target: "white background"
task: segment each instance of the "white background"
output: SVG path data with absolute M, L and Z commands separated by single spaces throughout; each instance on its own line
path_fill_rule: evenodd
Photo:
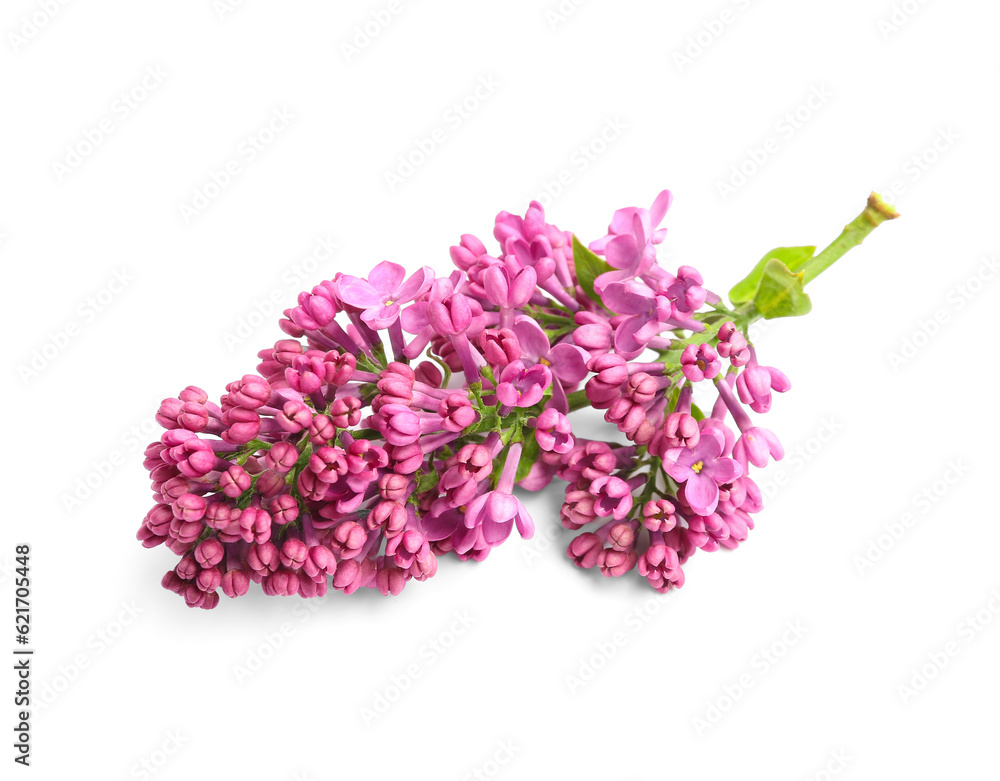
M 3 315 L 7 368 L 1 646 L 12 646 L 14 544 L 32 544 L 34 680 L 32 770 L 36 778 L 105 777 L 304 779 L 355 777 L 660 778 L 994 778 L 999 636 L 995 478 L 996 225 L 998 5 L 987 2 L 699 2 L 468 3 L 401 0 L 368 44 L 344 50 L 388 3 L 251 2 L 87 3 L 10 0 L 0 14 Z M 663 262 L 698 266 L 711 286 L 724 292 L 771 246 L 828 243 L 877 188 L 903 212 L 810 287 L 815 311 L 804 320 L 776 322 L 757 335 L 760 354 L 793 379 L 766 422 L 785 441 L 790 456 L 759 478 L 771 497 L 750 539 L 738 552 L 696 555 L 682 591 L 660 599 L 634 574 L 612 582 L 567 561 L 556 487 L 528 500 L 541 531 L 529 544 L 514 538 L 479 565 L 448 561 L 430 583 L 411 583 L 400 598 L 333 594 L 310 612 L 304 600 L 252 596 L 198 612 L 158 585 L 174 555 L 141 548 L 133 536 L 151 501 L 141 457 L 159 400 L 195 383 L 217 397 L 225 383 L 255 368 L 255 352 L 280 337 L 273 315 L 262 325 L 254 313 L 344 269 L 359 274 L 383 258 L 448 271 L 448 247 L 467 231 L 488 240 L 494 214 L 542 197 L 551 220 L 591 241 L 602 234 L 615 207 L 648 205 L 663 186 L 675 192 Z M 232 159 L 241 172 L 190 220 L 181 210 Z M 278 110 L 295 117 L 253 161 L 239 150 Z M 445 141 L 393 187 L 386 178 L 438 128 Z M 163 75 L 132 109 L 117 101 L 159 68 Z M 103 123 L 112 129 L 89 154 L 70 155 Z M 1 717 L 9 740 L 16 710 L 5 694 Z M 316 249 L 324 236 L 339 246 L 331 257 Z M 945 669 L 929 660 L 948 646 Z M 454 103 L 475 105 L 459 122 Z

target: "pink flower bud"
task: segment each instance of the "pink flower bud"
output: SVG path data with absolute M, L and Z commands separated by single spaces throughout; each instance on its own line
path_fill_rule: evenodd
M 443 419 L 443 425 L 446 430 L 458 433 L 475 423 L 478 416 L 469 399 L 461 393 L 452 393 L 439 404 L 437 412 Z
M 329 415 L 335 426 L 342 429 L 351 428 L 357 425 L 361 419 L 361 405 L 360 400 L 352 396 L 348 396 L 335 400 L 329 408 Z
M 382 560 L 379 564 L 375 574 L 375 583 L 376 587 L 383 596 L 394 595 L 398 595 L 403 589 L 408 578 L 408 574 L 390 561 Z
M 707 379 L 711 379 L 717 376 L 721 368 L 721 363 L 717 352 L 709 345 L 704 343 L 699 345 L 689 344 L 682 353 L 681 361 L 682 370 L 686 378 L 692 382 L 697 382 Z
M 179 400 L 183 402 L 192 402 L 198 404 L 205 404 L 208 400 L 208 394 L 202 389 L 196 386 L 188 386 L 178 394 Z
M 242 511 L 239 520 L 240 526 L 243 531 L 243 539 L 248 542 L 265 543 L 270 539 L 271 527 L 271 516 L 261 508 L 250 507 Z
M 268 541 L 263 543 L 255 543 L 251 545 L 247 555 L 247 563 L 253 571 L 259 574 L 265 575 L 276 571 L 280 565 L 280 555 L 276 546 L 272 543 Z
M 195 550 L 194 555 L 197 562 L 202 568 L 208 568 L 213 567 L 223 560 L 225 553 L 224 546 L 219 542 L 217 538 L 209 537 L 198 544 Z
M 240 569 L 230 569 L 223 575 L 220 586 L 227 597 L 234 598 L 245 595 L 249 590 L 250 579 L 246 572 Z
M 348 470 L 346 454 L 342 448 L 325 446 L 318 449 L 309 457 L 308 468 L 322 482 L 332 484 L 337 482 Z
M 213 567 L 200 570 L 196 578 L 196 584 L 200 590 L 207 592 L 215 591 L 221 584 L 222 574 L 219 569 Z
M 220 487 L 225 495 L 231 498 L 236 498 L 251 487 L 251 476 L 239 465 L 233 464 L 220 476 L 219 481 Z
M 236 406 L 228 409 L 222 414 L 222 422 L 228 429 L 221 434 L 222 439 L 229 443 L 237 445 L 245 444 L 255 438 L 260 431 L 262 425 L 260 416 L 256 411 L 242 407 Z
M 359 561 L 351 560 L 341 561 L 333 578 L 334 588 L 341 590 L 346 594 L 352 594 L 358 589 L 369 585 L 375 576 L 375 564 L 370 558 Z
M 328 416 L 321 414 L 316 414 L 313 417 L 308 430 L 310 441 L 315 445 L 320 445 L 328 443 L 335 435 L 336 431 L 333 421 Z
M 504 329 L 483 331 L 479 336 L 478 343 L 485 359 L 492 366 L 503 367 L 516 360 L 521 359 L 521 347 L 516 335 L 511 329 L 503 328 Z
M 454 293 L 444 301 L 432 301 L 428 303 L 427 315 L 431 325 L 438 334 L 445 335 L 456 335 L 467 331 L 472 321 L 473 313 L 470 301 L 467 297 L 459 293 Z
M 182 495 L 174 502 L 172 506 L 175 517 L 184 521 L 197 521 L 203 518 L 208 505 L 204 498 L 195 494 L 187 493 Z
M 342 559 L 351 559 L 359 555 L 368 538 L 368 533 L 363 526 L 354 521 L 346 521 L 335 527 L 332 541 L 336 547 L 337 552 Z
M 383 499 L 395 502 L 405 502 L 409 495 L 412 489 L 412 481 L 404 475 L 393 473 L 386 473 L 381 476 L 378 481 L 379 492 Z
M 586 532 L 574 538 L 570 543 L 567 549 L 567 553 L 576 566 L 589 569 L 597 565 L 599 556 L 603 548 L 603 543 L 597 534 Z
M 282 411 L 276 417 L 278 424 L 286 431 L 290 433 L 296 433 L 308 427 L 312 421 L 313 415 L 311 408 L 301 401 L 288 401 L 283 404 Z
M 263 458 L 266 468 L 282 475 L 286 474 L 293 468 L 297 461 L 299 456 L 299 451 L 294 445 L 288 442 L 280 441 L 272 445 Z
M 643 508 L 643 525 L 651 531 L 668 531 L 674 528 L 677 523 L 674 504 L 664 499 L 647 502 Z
M 570 452 L 575 444 L 572 435 L 572 428 L 568 418 L 556 409 L 550 407 L 543 411 L 534 422 L 536 439 L 541 449 L 545 451 L 554 452 L 562 454 Z
M 285 490 L 285 482 L 284 478 L 273 471 L 268 470 L 259 474 L 255 487 L 255 492 L 265 498 L 271 498 L 276 496 Z
M 634 550 L 624 551 L 606 548 L 599 552 L 597 564 L 602 574 L 607 577 L 620 577 L 635 567 L 638 557 Z
M 381 528 L 386 537 L 393 537 L 405 528 L 407 521 L 407 513 L 403 505 L 398 501 L 387 499 L 378 503 L 366 519 L 367 527 L 372 530 Z
M 632 525 L 625 523 L 621 523 L 613 525 L 608 533 L 608 541 L 616 551 L 627 551 L 633 548 L 636 542 L 636 538 L 634 529 Z
M 437 366 L 433 363 L 429 361 L 423 361 L 415 368 L 415 380 L 435 388 L 440 388 L 443 381 L 443 375 Z
M 290 536 L 283 544 L 280 553 L 280 561 L 283 566 L 292 569 L 300 569 L 308 557 L 309 549 L 307 545 L 301 540 Z
M 295 521 L 298 517 L 300 512 L 299 505 L 295 498 L 291 495 L 287 493 L 282 493 L 274 498 L 268 505 L 268 510 L 272 517 L 273 524 L 281 525 Z
M 254 410 L 266 404 L 270 397 L 271 391 L 269 384 L 265 379 L 256 375 L 245 375 L 240 380 L 230 383 L 226 386 L 228 403 L 232 405 L 250 410 Z

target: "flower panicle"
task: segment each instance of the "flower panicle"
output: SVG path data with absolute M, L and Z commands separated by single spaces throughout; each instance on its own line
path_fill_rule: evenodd
M 179 558 L 161 583 L 192 607 L 214 608 L 223 596 L 242 597 L 255 582 L 268 595 L 323 596 L 330 588 L 349 594 L 364 588 L 395 596 L 410 582 L 434 578 L 442 555 L 481 561 L 514 533 L 530 538 L 535 524 L 513 489 L 540 490 L 556 479 L 566 483 L 560 523 L 579 532 L 566 551 L 575 564 L 616 578 L 634 570 L 660 593 L 684 585 L 683 566 L 695 552 L 734 548 L 747 539 L 763 500 L 750 472 L 784 456 L 778 437 L 753 420 L 791 387 L 785 373 L 760 363 L 746 329 L 761 312 L 749 305 L 728 309 L 691 265 L 668 270 L 656 260 L 672 195 L 663 190 L 649 207 L 615 211 L 605 236 L 574 252 L 574 235 L 547 222 L 542 205 L 532 202 L 523 217 L 502 211 L 495 220 L 493 247 L 467 233 L 449 250 L 455 271 L 441 278 L 426 266 L 410 275 L 397 263 L 379 262 L 365 278 L 340 273 L 300 294 L 278 323 L 284 337 L 259 352 L 257 371 L 230 382 L 217 402 L 195 385 L 162 402 L 155 418 L 165 431 L 144 452 L 155 500 L 136 534 L 145 547 L 165 546 Z M 575 436 L 572 413 L 584 408 L 598 409 L 612 428 L 605 440 Z M 704 395 L 715 401 L 704 411 L 694 403 Z

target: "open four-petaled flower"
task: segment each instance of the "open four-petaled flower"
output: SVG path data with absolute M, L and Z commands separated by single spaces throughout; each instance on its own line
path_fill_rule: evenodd
M 367 280 L 349 275 L 341 276 L 338 285 L 338 295 L 343 302 L 363 310 L 360 318 L 375 330 L 389 328 L 399 317 L 402 304 L 415 300 L 427 291 L 434 279 L 433 271 L 425 266 L 404 281 L 405 269 L 400 265 L 384 260 L 373 268 Z
M 706 516 L 715 511 L 719 498 L 719 485 L 731 482 L 743 475 L 743 468 L 735 459 L 723 456 L 725 445 L 725 437 L 718 429 L 709 427 L 703 430 L 695 448 L 681 447 L 668 449 L 664 456 L 663 467 L 667 474 L 679 483 L 684 483 L 684 496 L 691 508 L 699 515 Z

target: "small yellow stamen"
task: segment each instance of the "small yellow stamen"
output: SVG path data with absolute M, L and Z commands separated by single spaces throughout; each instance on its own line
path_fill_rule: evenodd
M 699 461 L 692 465 L 691 469 L 695 474 L 699 474 L 702 469 L 704 465 L 703 461 Z
M 551 362 L 547 359 L 543 357 L 542 356 L 539 360 L 541 364 L 542 364 L 546 366 L 550 366 Z

